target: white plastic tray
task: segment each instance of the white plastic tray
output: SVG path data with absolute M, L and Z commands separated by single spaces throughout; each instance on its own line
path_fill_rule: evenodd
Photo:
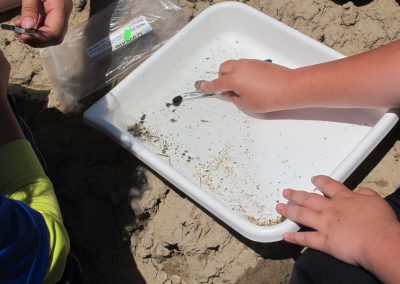
M 280 240 L 283 232 L 298 230 L 298 225 L 288 220 L 281 222 L 275 208 L 277 201 L 282 202 L 281 190 L 287 188 L 314 190 L 309 178 L 317 174 L 326 174 L 342 181 L 353 171 L 395 124 L 399 118 L 386 110 L 358 109 L 307 109 L 295 111 L 285 111 L 256 116 L 243 113 L 230 103 L 216 98 L 186 101 L 179 107 L 167 107 L 166 103 L 180 93 L 193 90 L 193 82 L 199 79 L 211 79 L 217 76 L 219 65 L 227 59 L 250 58 L 271 59 L 276 63 L 293 68 L 341 58 L 343 55 L 291 28 L 248 6 L 235 2 L 224 2 L 210 7 L 198 16 L 104 97 L 85 112 L 84 118 L 87 123 L 107 134 L 214 215 L 244 236 L 254 241 L 269 242 Z M 127 130 L 128 126 L 139 125 L 142 119 L 142 137 L 133 137 Z

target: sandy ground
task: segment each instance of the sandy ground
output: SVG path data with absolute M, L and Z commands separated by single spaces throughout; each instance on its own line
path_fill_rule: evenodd
M 38 144 L 47 161 L 48 173 L 54 184 L 72 244 L 72 250 L 80 260 L 88 283 L 288 283 L 294 258 L 298 256 L 299 249 L 282 242 L 267 244 L 250 242 L 213 219 L 179 192 L 158 178 L 135 158 L 102 134 L 84 125 L 81 117 L 83 110 L 107 91 L 102 90 L 85 101 L 79 110 L 66 112 L 66 107 L 52 92 L 51 82 L 42 66 L 39 51 L 21 45 L 10 32 L 0 32 L 0 46 L 12 64 L 11 82 L 9 93 L 16 95 L 23 115 L 32 129 Z M 395 40 L 399 38 L 400 10 L 398 2 L 393 0 L 356 1 L 270 0 L 242 1 L 347 55 L 355 54 Z M 345 183 L 352 188 L 362 185 L 373 188 L 383 195 L 390 193 L 399 183 L 398 175 L 400 171 L 399 160 L 400 155 L 399 130 L 398 125 Z M 94 1 L 81 8 L 75 0 L 70 26 L 78 25 L 111 1 Z M 209 6 L 219 1 L 192 1 L 180 0 L 179 4 L 190 20 Z M 0 22 L 10 22 L 18 13 L 18 9 L 0 16 Z

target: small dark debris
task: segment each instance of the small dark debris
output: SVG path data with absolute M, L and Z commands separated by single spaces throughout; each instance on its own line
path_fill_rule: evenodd
M 87 4 L 87 0 L 80 0 L 75 8 L 76 11 L 79 12 L 83 11 L 85 8 Z
M 219 251 L 220 245 L 218 245 L 214 247 L 208 247 L 207 250 L 218 251 Z
M 183 97 L 179 95 L 180 96 L 175 96 L 177 97 L 173 98 L 172 103 L 174 106 L 178 106 L 182 103 L 183 99 Z
M 151 137 L 150 133 L 145 127 L 143 124 L 143 121 L 138 122 L 140 123 L 135 123 L 134 125 L 130 126 L 128 126 L 127 130 L 135 137 L 143 138 L 145 137 L 149 138 Z
M 180 251 L 178 244 L 174 243 L 174 244 L 165 243 L 164 246 L 164 247 L 170 251 Z
M 141 221 L 145 220 L 149 218 L 150 218 L 150 214 L 149 212 L 145 212 L 143 213 L 139 215 L 138 214 L 138 219 Z

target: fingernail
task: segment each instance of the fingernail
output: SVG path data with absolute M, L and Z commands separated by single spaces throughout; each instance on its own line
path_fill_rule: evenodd
M 208 82 L 204 81 L 202 83 L 201 81 L 199 88 L 202 90 L 207 86 Z
M 314 176 L 311 178 L 311 182 L 314 183 L 316 179 L 316 176 Z
M 282 237 L 283 237 L 283 240 L 288 241 L 290 240 L 290 233 L 284 233 Z
M 276 211 L 279 213 L 281 213 L 283 206 L 281 203 L 278 203 L 276 206 Z
M 207 82 L 204 80 L 197 80 L 194 85 L 196 90 L 201 90 L 201 87 L 204 82 Z
M 24 28 L 33 28 L 34 24 L 34 19 L 30 17 L 26 17 L 22 19 L 21 23 L 21 27 Z
M 289 193 L 289 189 L 285 189 L 282 191 L 282 195 L 285 197 L 287 197 Z

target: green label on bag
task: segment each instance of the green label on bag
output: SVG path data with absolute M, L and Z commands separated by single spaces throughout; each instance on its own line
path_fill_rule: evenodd
M 132 36 L 132 29 L 130 28 L 126 28 L 124 32 L 124 40 L 127 42 L 131 40 Z

